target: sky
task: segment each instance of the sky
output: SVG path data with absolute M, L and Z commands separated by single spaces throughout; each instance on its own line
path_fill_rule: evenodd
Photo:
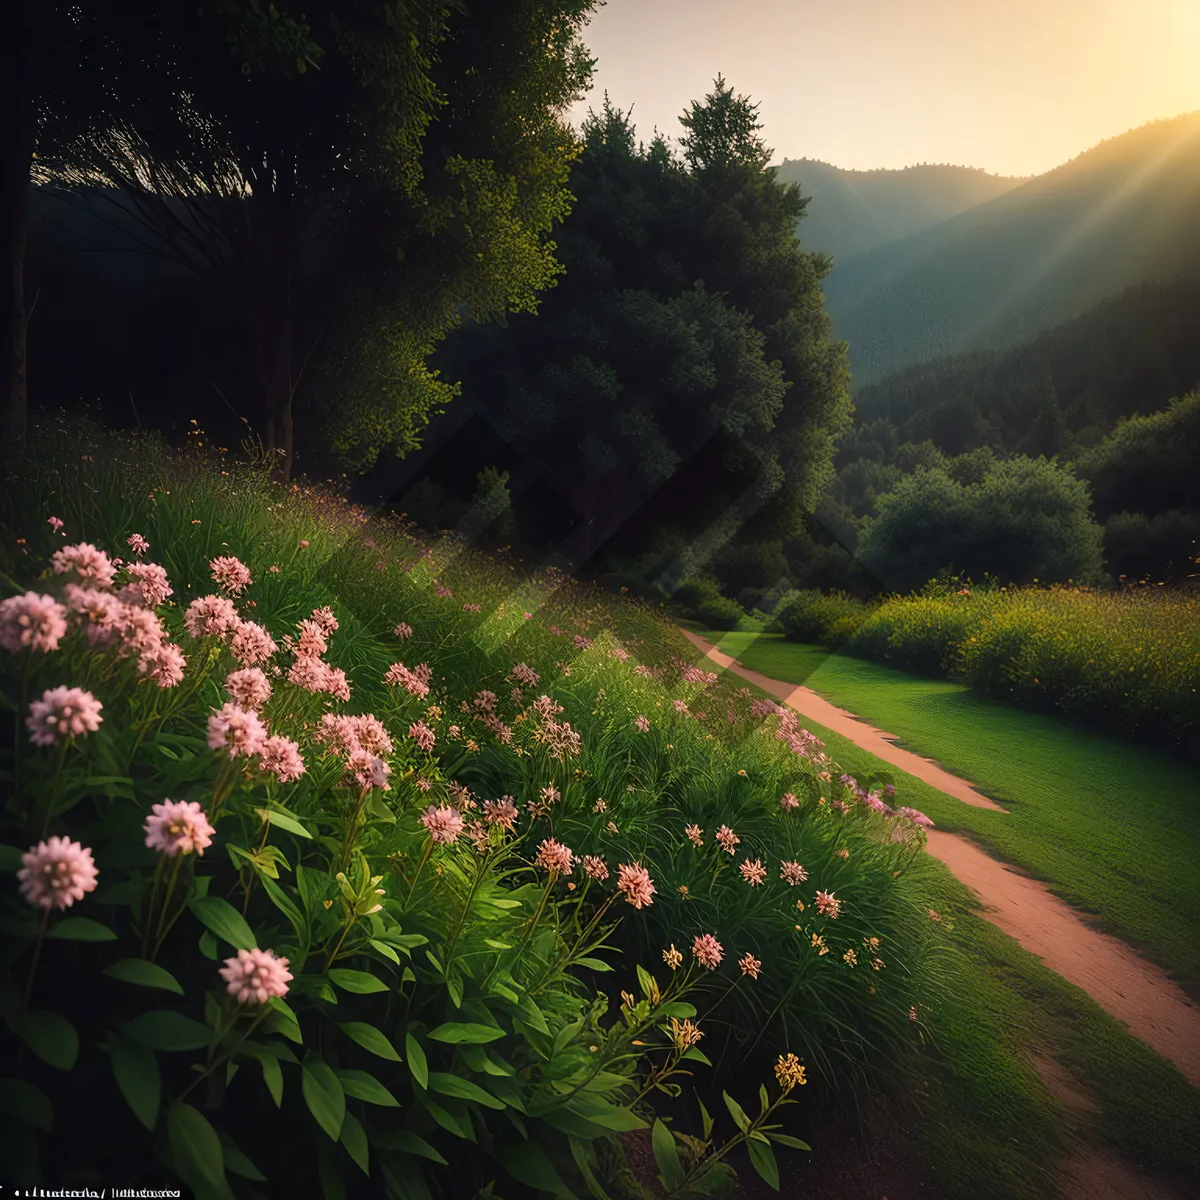
M 774 159 L 809 157 L 850 169 L 897 168 L 926 161 L 980 167 L 994 173 L 1025 176 L 1050 170 L 1101 141 L 1154 119 L 1200 110 L 1200 0 L 606 0 L 583 36 L 597 64 L 593 92 L 571 112 L 576 122 L 608 92 L 615 105 L 632 110 L 640 134 L 647 138 L 655 127 L 677 138 L 679 115 L 691 100 L 704 96 L 717 72 L 757 102 Z

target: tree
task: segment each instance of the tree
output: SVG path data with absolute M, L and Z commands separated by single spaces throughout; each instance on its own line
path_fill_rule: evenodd
M 696 574 L 735 533 L 747 542 L 779 540 L 816 504 L 829 472 L 834 440 L 850 412 L 844 346 L 831 340 L 819 288 L 828 260 L 801 252 L 793 231 L 805 203 L 795 188 L 778 185 L 764 165 L 769 153 L 757 139 L 755 107 L 719 82 L 713 94 L 684 114 L 688 149 L 678 158 L 660 135 L 640 144 L 630 118 L 607 101 L 583 125 L 584 148 L 569 181 L 577 201 L 557 240 L 566 274 L 543 299 L 539 316 L 514 318 L 503 329 L 467 326 L 447 343 L 446 370 L 460 377 L 517 458 L 511 472 L 514 495 L 535 480 L 549 481 L 575 514 L 575 529 L 565 549 L 573 565 L 595 564 L 602 547 L 610 559 L 640 558 L 657 570 L 676 557 L 679 575 Z
M 1088 487 L 1067 467 L 1043 458 L 1017 457 L 994 462 L 975 482 L 958 482 L 944 467 L 922 468 L 902 479 L 894 489 L 877 500 L 877 514 L 866 523 L 858 548 L 858 559 L 887 591 L 911 591 L 944 570 L 957 571 L 978 580 L 990 575 L 1004 584 L 1094 579 L 1100 574 L 1102 530 L 1092 517 Z
M 391 378 L 371 391 L 371 402 L 407 405 L 411 412 L 382 431 L 410 446 L 424 409 L 443 395 L 430 386 L 424 360 L 467 302 L 489 313 L 522 306 L 554 276 L 553 256 L 544 235 L 566 209 L 565 177 L 573 144 L 560 116 L 584 85 L 592 67 L 576 38 L 594 0 L 526 0 L 501 6 L 457 0 L 335 0 L 302 16 L 295 3 L 222 0 L 180 5 L 138 0 L 113 13 L 77 8 L 72 62 L 77 88 L 42 98 L 37 161 L 41 177 L 113 205 L 122 224 L 137 220 L 146 231 L 146 249 L 172 256 L 241 305 L 254 353 L 266 446 L 279 452 L 285 476 L 294 450 L 293 399 L 306 363 L 323 339 L 326 363 L 343 362 L 368 329 L 392 339 Z

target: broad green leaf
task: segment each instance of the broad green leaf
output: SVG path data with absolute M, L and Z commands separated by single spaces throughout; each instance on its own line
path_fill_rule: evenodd
M 346 1069 L 336 1072 L 346 1094 L 367 1103 L 387 1107 L 399 1107 L 399 1103 L 391 1092 L 380 1083 L 375 1077 L 364 1071 Z
M 148 1047 L 115 1035 L 110 1043 L 110 1063 L 118 1087 L 133 1113 L 146 1128 L 152 1132 L 157 1122 L 162 1090 L 160 1071 L 154 1052 Z
M 401 961 L 399 956 L 393 948 L 386 943 L 378 939 L 371 939 L 368 944 L 378 952 L 395 964 L 399 966 Z
M 760 1102 L 760 1117 L 765 1115 L 769 1106 L 769 1098 L 765 1084 L 760 1084 L 759 1094 Z
M 577 1095 L 571 1103 L 576 1109 L 591 1120 L 616 1132 L 626 1132 L 648 1128 L 647 1123 L 637 1116 L 628 1108 L 615 1105 L 600 1096 L 585 1091 Z
M 182 995 L 184 990 L 171 974 L 159 965 L 143 959 L 129 958 L 118 961 L 103 969 L 103 974 L 119 981 L 131 984 L 170 991 Z
M 591 1164 L 588 1159 L 589 1147 L 579 1139 L 571 1136 L 569 1143 L 573 1159 L 591 1194 L 595 1200 L 610 1200 L 610 1198 L 596 1177 Z
M 751 1123 L 749 1118 L 740 1106 L 727 1092 L 723 1092 L 722 1095 L 727 1108 L 740 1130 L 744 1132 L 749 1129 Z
M 640 986 L 646 999 L 649 1000 L 653 997 L 655 989 L 654 981 L 645 968 L 638 964 L 636 970 Z
M 709 1139 L 714 1125 L 714 1119 L 708 1111 L 702 1100 L 697 1095 L 697 1102 L 700 1108 L 702 1117 L 703 1139 L 706 1143 Z
M 429 1072 L 428 1085 L 431 1090 L 440 1094 L 471 1101 L 495 1109 L 505 1109 L 504 1103 L 472 1082 L 454 1074 L 445 1072 Z
M 269 819 L 271 826 L 282 829 L 296 836 L 311 840 L 313 835 L 295 818 L 282 813 L 274 809 L 256 809 L 257 813 L 264 821 Z
M 216 896 L 205 896 L 192 901 L 189 908 L 213 934 L 239 949 L 253 949 L 258 945 L 255 936 L 241 914 L 225 900 Z
M 773 1151 L 769 1145 L 753 1139 L 748 1139 L 745 1143 L 751 1162 L 759 1176 L 775 1191 L 779 1191 L 779 1172 Z
M 593 957 L 582 957 L 574 961 L 579 966 L 598 972 L 609 972 L 613 970 L 612 966 L 603 960 Z
M 228 1172 L 256 1182 L 266 1182 L 267 1178 L 255 1165 L 236 1145 L 231 1136 L 220 1130 L 218 1134 L 222 1149 L 224 1165 Z
M 697 1011 L 694 1006 L 685 1002 L 673 1001 L 661 1006 L 656 1012 L 665 1017 L 673 1017 L 681 1020 L 695 1018 Z
M 353 1113 L 345 1112 L 339 1140 L 353 1160 L 366 1175 L 370 1175 L 369 1164 L 370 1157 L 367 1136 L 362 1125 Z
M 494 898 L 489 902 L 496 907 L 505 910 L 509 910 L 521 907 L 520 901 L 504 898 Z
M 370 1137 L 372 1144 L 381 1148 L 399 1151 L 428 1159 L 440 1165 L 448 1165 L 447 1160 L 431 1145 L 417 1134 L 405 1129 L 400 1129 L 374 1133 Z
M 328 978 L 336 985 L 346 991 L 358 994 L 370 994 L 388 990 L 388 984 L 369 972 L 337 968 L 333 968 L 327 972 Z
M 186 1103 L 178 1102 L 172 1105 L 168 1114 L 168 1134 L 175 1168 L 184 1179 L 199 1179 L 219 1188 L 224 1185 L 224 1166 L 222 1148 L 218 1136 L 206 1117 L 198 1110 Z
M 125 1036 L 154 1050 L 173 1052 L 196 1050 L 208 1046 L 213 1036 L 209 1026 L 171 1010 L 157 1010 L 142 1014 L 124 1023 L 121 1029 Z
M 805 1142 L 793 1136 L 781 1133 L 773 1132 L 769 1132 L 767 1135 L 771 1140 L 780 1144 L 794 1149 L 806 1151 L 811 1151 L 811 1146 Z
M 684 1060 L 696 1061 L 710 1067 L 712 1066 L 711 1061 L 705 1053 L 693 1045 L 681 1056 Z
M 48 1064 L 64 1072 L 72 1070 L 78 1055 L 79 1041 L 76 1029 L 66 1018 L 57 1013 L 41 1010 L 26 1013 L 19 1021 L 19 1033 L 34 1054 Z
M 420 1103 L 440 1126 L 455 1136 L 473 1142 L 478 1142 L 469 1116 L 465 1113 L 454 1113 L 439 1105 L 424 1091 L 417 1094 Z
M 50 1100 L 40 1089 L 24 1080 L 15 1078 L 0 1079 L 0 1115 L 17 1122 L 49 1132 L 52 1122 L 52 1109 Z
M 345 1034 L 361 1046 L 379 1057 L 393 1061 L 401 1061 L 401 1056 L 383 1032 L 373 1025 L 363 1022 L 340 1022 L 340 1027 Z
M 315 1120 L 332 1140 L 338 1141 L 346 1109 L 345 1093 L 340 1080 L 331 1067 L 315 1054 L 311 1054 L 302 1065 L 302 1090 L 305 1101 Z
M 210 930 L 205 929 L 200 938 L 198 943 L 198 947 L 201 953 L 211 961 L 216 961 L 218 954 L 218 944 L 217 940 Z
M 512 949 L 512 944 L 491 938 L 484 938 L 485 944 L 494 949 L 501 950 Z
M 389 1200 L 435 1200 L 420 1165 L 406 1160 L 396 1161 L 390 1155 L 382 1154 L 379 1160 Z
M 290 923 L 301 945 L 307 948 L 309 940 L 308 933 L 308 925 L 303 914 L 278 883 L 268 875 L 260 873 L 259 877 L 268 896 Z M 300 964 L 293 964 L 292 969 L 297 972 L 300 968 Z
M 282 1107 L 283 1081 L 282 1071 L 278 1060 L 268 1055 L 263 1055 L 259 1060 L 262 1071 L 264 1082 L 277 1108 Z
M 560 1196 L 571 1195 L 553 1164 L 542 1148 L 534 1141 L 522 1141 L 503 1144 L 497 1148 L 497 1156 L 504 1167 L 518 1183 Z
M 117 935 L 109 928 L 97 921 L 83 917 L 67 917 L 48 929 L 45 936 L 49 939 L 53 939 L 98 942 L 116 940 Z
M 298 1020 L 294 1012 L 281 997 L 272 997 L 269 1002 L 274 1011 L 268 1018 L 263 1030 L 267 1032 L 276 1031 L 295 1043 L 302 1044 L 302 1035 Z
M 483 1044 L 503 1038 L 505 1034 L 503 1030 L 492 1026 L 467 1022 L 451 1022 L 440 1025 L 425 1035 L 433 1040 L 449 1044 Z
M 652 1128 L 652 1146 L 655 1158 L 660 1171 L 663 1183 L 668 1192 L 675 1190 L 683 1180 L 684 1175 L 674 1138 L 661 1119 L 655 1119 Z
M 411 1074 L 422 1089 L 428 1088 L 428 1070 L 426 1057 L 422 1047 L 415 1036 L 411 1032 L 406 1035 L 406 1054 Z

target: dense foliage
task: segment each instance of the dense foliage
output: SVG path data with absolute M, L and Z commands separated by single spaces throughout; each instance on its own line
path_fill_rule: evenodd
M 726 1161 L 748 1162 L 778 1184 L 771 1145 L 802 1146 L 773 1119 L 804 1080 L 803 1066 L 825 1096 L 862 1093 L 902 1070 L 937 977 L 924 968 L 930 928 L 905 873 L 921 844 L 920 814 L 895 814 L 879 794 L 839 778 L 819 742 L 770 701 L 719 683 L 681 657 L 685 643 L 645 606 L 607 599 L 552 572 L 530 578 L 454 542 L 423 546 L 407 525 L 381 521 L 314 489 L 283 491 L 260 470 L 165 455 L 153 442 L 67 441 L 66 452 L 31 452 L 6 494 L 6 523 L 25 532 L 3 566 L 7 598 L 0 608 L 13 795 L 3 817 L 4 966 L 0 991 L 13 1075 L 2 1083 L 5 1171 L 14 1181 L 92 1183 L 177 1176 L 202 1197 L 275 1191 L 454 1197 L 512 1190 L 621 1196 L 615 1132 L 648 1126 L 665 1192 L 676 1197 L 727 1194 Z M 688 1070 L 718 1060 L 716 1130 L 706 1108 L 693 1130 L 657 1119 L 651 1101 L 679 1095 Z M 775 1079 L 752 1117 L 721 1094 Z

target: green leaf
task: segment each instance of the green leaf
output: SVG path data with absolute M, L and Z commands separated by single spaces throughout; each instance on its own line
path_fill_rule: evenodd
M 295 818 L 282 813 L 274 809 L 257 809 L 258 816 L 265 820 L 269 819 L 271 826 L 282 829 L 296 836 L 311 840 L 313 835 Z
M 382 1058 L 394 1061 L 401 1061 L 401 1056 L 383 1032 L 373 1025 L 363 1022 L 345 1022 L 340 1024 L 341 1030 L 354 1041 L 370 1052 Z
M 426 1056 L 420 1044 L 411 1032 L 406 1035 L 406 1053 L 410 1071 L 414 1079 L 422 1089 L 428 1089 L 428 1069 Z
M 662 1181 L 668 1192 L 675 1190 L 683 1180 L 684 1173 L 679 1157 L 674 1137 L 661 1120 L 656 1118 L 652 1127 L 652 1149 L 662 1177 Z
M 0 874 L 14 873 L 21 868 L 23 861 L 23 851 L 18 847 L 6 844 L 0 844 Z
M 760 1116 L 765 1116 L 769 1105 L 769 1098 L 765 1084 L 760 1084 L 759 1094 L 760 1102 Z
M 448 1165 L 447 1160 L 431 1145 L 417 1134 L 405 1129 L 397 1129 L 372 1134 L 370 1139 L 373 1144 L 381 1148 L 399 1151 L 428 1159 L 440 1165 Z
M 472 1082 L 454 1074 L 445 1072 L 429 1072 L 428 1085 L 431 1090 L 440 1094 L 471 1101 L 493 1109 L 504 1110 L 504 1103 Z
M 224 899 L 214 896 L 205 896 L 192 901 L 189 907 L 201 922 L 215 935 L 238 949 L 254 949 L 258 945 L 255 936 L 241 914 Z
M 228 1172 L 256 1182 L 266 1182 L 267 1178 L 255 1165 L 236 1145 L 231 1136 L 223 1131 L 219 1131 L 218 1136 L 222 1146 L 224 1166 Z
M 272 997 L 269 1002 L 271 1007 L 276 1011 L 268 1018 L 264 1031 L 269 1032 L 275 1031 L 297 1044 L 302 1044 L 302 1035 L 298 1020 L 292 1009 L 279 997 Z
M 117 935 L 109 928 L 97 921 L 83 917 L 66 917 L 46 932 L 46 939 L 52 939 L 99 942 L 116 940 Z
M 331 1067 L 315 1054 L 311 1054 L 302 1065 L 302 1090 L 305 1101 L 315 1120 L 331 1139 L 335 1141 L 339 1138 L 346 1110 L 345 1093 L 340 1080 Z
M 497 1156 L 504 1167 L 518 1182 L 532 1188 L 554 1193 L 557 1197 L 571 1195 L 553 1164 L 542 1148 L 534 1141 L 508 1142 L 498 1148 Z
M 307 948 L 309 941 L 308 924 L 300 910 L 277 882 L 269 876 L 260 872 L 259 877 L 268 896 L 290 923 L 301 945 Z M 292 964 L 293 971 L 298 971 L 301 964 Z
M 369 972 L 336 968 L 328 970 L 327 975 L 331 982 L 346 991 L 358 994 L 370 994 L 389 990 L 388 984 Z
M 569 1143 L 573 1159 L 591 1194 L 595 1200 L 611 1200 L 596 1177 L 588 1158 L 589 1147 L 577 1137 L 570 1137 Z
M 803 1141 L 793 1136 L 781 1133 L 773 1132 L 769 1132 L 767 1135 L 771 1140 L 780 1144 L 795 1149 L 805 1151 L 811 1151 L 811 1146 Z
M 643 966 L 638 964 L 636 970 L 640 986 L 646 999 L 650 1000 L 654 994 L 655 985 L 653 979 Z
M 613 970 L 612 966 L 603 960 L 592 957 L 582 957 L 575 960 L 576 965 L 598 972 L 609 972 Z
M 749 1139 L 745 1143 L 751 1162 L 759 1176 L 774 1190 L 779 1191 L 779 1175 L 778 1168 L 773 1151 L 769 1145 L 753 1139 Z
M 200 1111 L 185 1103 L 177 1102 L 171 1106 L 168 1115 L 168 1134 L 175 1167 L 184 1180 L 199 1179 L 219 1188 L 224 1186 L 224 1163 L 221 1143 L 213 1127 Z
M 688 1048 L 682 1056 L 684 1060 L 697 1061 L 707 1066 L 712 1067 L 711 1061 L 704 1052 L 693 1046 Z
M 370 946 L 394 964 L 399 965 L 401 961 L 399 956 L 393 948 L 383 941 L 376 939 L 372 939 L 368 942 Z
M 697 1102 L 699 1105 L 702 1117 L 703 1139 L 706 1143 L 709 1139 L 714 1125 L 714 1119 L 708 1111 L 701 1099 L 697 1095 Z
M 208 1046 L 213 1036 L 209 1026 L 171 1010 L 154 1010 L 140 1015 L 124 1023 L 121 1028 L 126 1037 L 155 1050 L 173 1052 L 191 1051 Z
M 103 974 L 113 979 L 135 985 L 166 990 L 182 995 L 183 988 L 168 971 L 154 963 L 139 958 L 129 958 L 118 961 L 103 969 Z
M 48 1132 L 52 1124 L 52 1108 L 50 1100 L 40 1089 L 24 1080 L 15 1078 L 0 1079 L 0 1115 L 10 1119 Z
M 369 1149 L 367 1137 L 362 1125 L 352 1113 L 346 1111 L 339 1139 L 353 1160 L 366 1175 L 370 1175 L 369 1164 Z
M 53 1012 L 43 1010 L 26 1013 L 19 1021 L 19 1034 L 38 1058 L 64 1072 L 72 1070 L 78 1055 L 79 1041 L 76 1029 L 65 1017 Z
M 265 1054 L 259 1059 L 265 1084 L 277 1108 L 282 1107 L 283 1081 L 282 1071 L 278 1060 Z
M 367 1103 L 387 1107 L 399 1107 L 399 1103 L 391 1092 L 374 1077 L 365 1071 L 346 1069 L 336 1072 L 346 1094 Z
M 451 1022 L 440 1025 L 427 1034 L 430 1039 L 449 1044 L 483 1044 L 503 1038 L 505 1034 L 504 1030 L 492 1026 L 467 1022 Z
M 120 1092 L 139 1121 L 152 1133 L 157 1122 L 162 1090 L 160 1071 L 154 1052 L 148 1047 L 115 1035 L 110 1043 L 110 1064 Z
M 733 1118 L 740 1129 L 744 1132 L 749 1129 L 751 1123 L 749 1118 L 740 1106 L 727 1092 L 723 1092 L 722 1095 L 727 1108 Z
M 422 1092 L 417 1095 L 421 1104 L 442 1128 L 459 1138 L 473 1142 L 477 1140 L 470 1118 L 466 1113 L 453 1113 L 442 1107 L 432 1100 L 426 1092 Z
M 694 1006 L 685 1002 L 675 1001 L 663 1005 L 657 1010 L 659 1014 L 665 1017 L 674 1017 L 680 1020 L 695 1018 L 697 1011 Z
M 211 961 L 216 961 L 218 954 L 218 943 L 216 938 L 209 930 L 205 929 L 200 938 L 198 943 L 198 947 L 201 953 Z
M 510 910 L 522 906 L 520 901 L 504 898 L 494 898 L 489 902 L 496 907 L 505 910 Z
M 584 1092 L 574 1098 L 573 1105 L 581 1114 L 601 1125 L 616 1132 L 628 1132 L 647 1128 L 647 1123 L 633 1113 L 629 1108 L 615 1105 L 599 1096 Z

